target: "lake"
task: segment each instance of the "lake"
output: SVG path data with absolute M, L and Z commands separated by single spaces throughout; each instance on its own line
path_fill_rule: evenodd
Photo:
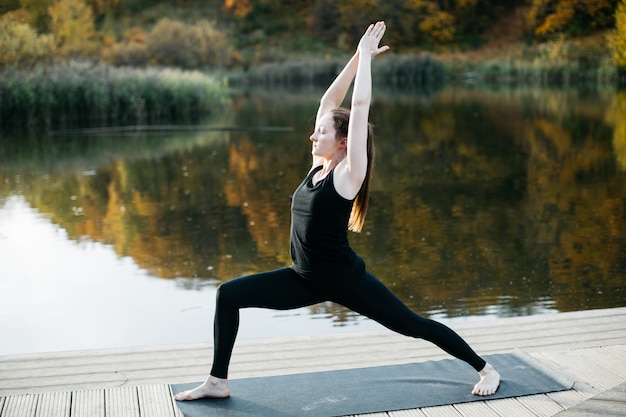
M 91 132 L 16 130 L 0 132 L 0 355 L 9 354 L 211 341 L 216 285 L 237 276 L 289 265 L 290 195 L 310 168 L 310 135 L 320 91 L 240 94 L 233 98 L 230 108 L 194 124 L 160 130 Z M 626 306 L 626 93 L 598 90 L 481 89 L 464 86 L 429 92 L 375 91 L 371 118 L 376 130 L 376 161 L 368 216 L 362 234 L 350 233 L 351 244 L 365 260 L 369 269 L 415 311 L 454 326 L 453 322 Z M 330 302 L 291 311 L 244 310 L 239 337 L 246 338 L 325 334 L 380 329 L 378 325 Z

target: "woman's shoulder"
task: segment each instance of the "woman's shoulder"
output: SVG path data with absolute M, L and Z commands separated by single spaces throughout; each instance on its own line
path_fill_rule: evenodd
M 333 170 L 334 175 L 333 178 L 333 183 L 336 191 L 339 195 L 345 199 L 349 200 L 353 200 L 356 196 L 362 184 L 355 184 L 352 180 L 352 178 L 347 171 L 348 171 L 347 161 L 344 158 Z

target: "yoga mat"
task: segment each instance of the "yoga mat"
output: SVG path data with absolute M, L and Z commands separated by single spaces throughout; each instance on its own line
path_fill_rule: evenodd
M 491 355 L 483 357 L 500 372 L 502 379 L 498 392 L 494 396 L 480 397 L 471 395 L 471 391 L 478 378 L 476 372 L 461 360 L 451 359 L 419 363 L 264 377 L 237 379 L 230 380 L 231 397 L 224 399 L 206 399 L 191 401 L 175 402 L 185 417 L 206 417 L 210 416 L 231 417 L 331 417 L 381 412 L 513 397 L 572 389 L 573 383 L 557 376 L 549 376 L 550 370 L 541 369 L 540 364 L 530 356 L 515 352 L 510 354 Z M 200 383 L 170 385 L 174 394 L 193 388 Z

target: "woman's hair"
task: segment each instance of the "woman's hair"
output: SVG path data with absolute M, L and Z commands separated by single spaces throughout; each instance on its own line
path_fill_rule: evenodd
M 363 226 L 368 206 L 371 177 L 374 158 L 373 131 L 372 125 L 368 123 L 367 134 L 367 165 L 366 176 L 356 197 L 353 204 L 348 226 L 349 230 L 356 232 L 360 232 Z M 334 126 L 336 130 L 336 139 L 345 138 L 348 134 L 348 125 L 350 117 L 350 110 L 345 108 L 338 108 L 331 111 L 334 122 Z

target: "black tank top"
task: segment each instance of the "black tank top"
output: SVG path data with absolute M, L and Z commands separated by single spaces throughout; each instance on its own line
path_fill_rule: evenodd
M 352 208 L 353 200 L 345 199 L 337 193 L 333 181 L 334 169 L 323 179 L 313 186 L 313 175 L 323 168 L 320 166 L 313 169 L 295 191 L 292 198 L 291 215 L 290 248 L 294 271 L 306 278 L 333 279 L 356 275 L 360 276 L 365 271 L 365 264 L 350 247 L 348 239 L 348 222 Z

